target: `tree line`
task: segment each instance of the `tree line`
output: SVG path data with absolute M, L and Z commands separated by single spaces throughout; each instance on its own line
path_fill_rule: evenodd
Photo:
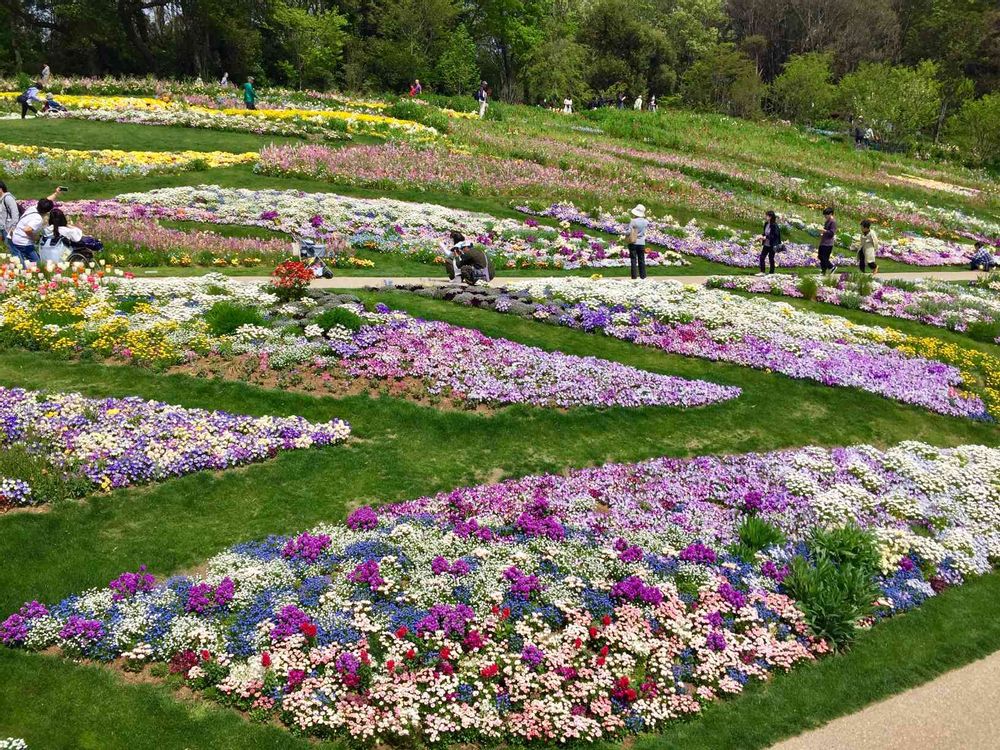
M 233 80 L 253 74 L 259 83 L 303 88 L 336 87 L 354 91 L 403 91 L 417 78 L 427 90 L 448 94 L 471 93 L 481 78 L 489 82 L 494 98 L 514 102 L 542 103 L 571 98 L 580 105 L 592 100 L 655 95 L 664 103 L 674 97 L 690 106 L 752 117 L 763 110 L 816 125 L 835 117 L 885 118 L 885 110 L 893 110 L 893 138 L 938 138 L 946 121 L 971 102 L 1000 90 L 1000 5 L 994 0 L 0 0 L 0 70 L 5 73 L 34 72 L 47 62 L 56 74 L 219 78 L 226 71 Z M 907 102 L 896 101 L 901 86 Z

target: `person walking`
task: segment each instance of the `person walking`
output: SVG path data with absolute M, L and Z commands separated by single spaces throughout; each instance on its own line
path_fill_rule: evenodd
M 256 105 L 257 95 L 253 85 L 254 83 L 254 79 L 251 75 L 247 80 L 243 87 L 243 96 L 246 109 L 251 110 L 256 110 Z
M 25 119 L 26 115 L 29 110 L 37 117 L 38 111 L 32 106 L 32 102 L 43 103 L 39 95 L 39 83 L 32 83 L 24 93 L 17 97 L 17 101 L 21 104 L 21 119 Z
M 482 81 L 480 86 L 476 93 L 475 98 L 479 105 L 479 115 L 480 119 L 484 118 L 488 103 L 488 89 L 486 81 Z
M 51 78 L 51 73 L 49 65 L 46 62 L 43 66 L 40 77 L 40 83 L 42 87 L 46 87 L 49 85 Z
M 563 102 L 563 114 L 573 114 L 573 102 L 571 98 L 565 98 Z
M 654 93 L 650 98 L 648 107 L 650 112 L 656 112 L 657 110 L 656 97 Z
M 621 110 L 625 108 L 626 97 L 625 93 L 621 93 L 618 97 L 617 102 L 617 109 Z
M 419 79 L 415 79 L 411 85 L 409 91 L 409 96 L 414 97 L 419 96 L 422 92 L 422 86 Z
M 8 236 L 20 218 L 20 210 L 14 195 L 10 193 L 5 182 L 0 181 L 0 229 L 3 233 L 4 243 L 9 246 Z
M 859 269 L 863 274 L 866 270 L 866 266 L 873 274 L 877 274 L 879 271 L 876 259 L 876 254 L 879 246 L 877 237 L 871 227 L 871 221 L 867 219 L 861 221 L 861 231 L 858 254 Z
M 765 260 L 769 260 L 769 269 L 771 274 L 775 274 L 775 255 L 779 248 L 782 242 L 781 237 L 780 228 L 777 222 L 776 215 L 773 210 L 768 210 L 766 214 L 762 237 L 762 248 L 759 258 L 759 266 L 761 275 L 765 273 Z
M 820 271 L 824 275 L 828 272 L 832 273 L 836 270 L 836 266 L 831 262 L 831 258 L 837 230 L 837 225 L 834 216 L 834 209 L 831 207 L 826 207 L 823 212 L 825 218 L 823 230 L 820 237 L 818 252 Z
M 36 205 L 25 210 L 10 233 L 8 242 L 12 255 L 25 267 L 39 262 L 39 256 L 36 245 L 42 234 L 48 214 L 52 211 L 54 205 L 52 200 L 46 198 L 38 201 Z
M 636 111 L 641 111 L 643 104 L 643 99 L 641 93 L 635 100 L 632 108 Z
M 222 87 L 228 87 L 229 83 L 229 74 L 227 70 L 223 75 L 220 81 L 219 85 Z
M 644 204 L 637 204 L 631 211 L 633 218 L 629 221 L 627 241 L 629 253 L 631 277 L 633 280 L 639 278 L 644 280 L 647 276 L 645 258 L 646 233 L 648 226 L 648 222 L 646 218 L 646 210 Z

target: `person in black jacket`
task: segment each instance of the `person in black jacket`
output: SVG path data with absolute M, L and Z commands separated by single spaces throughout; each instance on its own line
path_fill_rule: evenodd
M 475 246 L 471 240 L 467 240 L 461 233 L 454 231 L 450 234 L 453 245 L 446 251 L 446 266 L 449 277 L 453 282 L 473 285 L 478 281 L 491 281 L 494 275 L 493 267 L 486 253 L 480 248 Z
M 781 238 L 780 228 L 777 222 L 775 211 L 770 210 L 766 212 L 766 219 L 763 230 L 762 241 L 762 248 L 759 258 L 759 265 L 761 274 L 765 273 L 765 259 L 769 259 L 769 266 L 771 275 L 775 273 L 775 254 L 779 247 L 782 243 Z

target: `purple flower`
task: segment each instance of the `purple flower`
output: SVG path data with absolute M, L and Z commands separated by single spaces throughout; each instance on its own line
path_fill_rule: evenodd
M 70 616 L 59 632 L 59 637 L 66 641 L 72 641 L 79 645 L 84 646 L 101 639 L 104 634 L 104 626 L 100 620 L 91 620 L 75 614 Z
M 319 535 L 315 536 L 308 533 L 304 533 L 288 540 L 281 554 L 286 558 L 302 560 L 309 563 L 315 562 L 330 545 L 331 541 L 330 537 L 326 535 Z
M 347 580 L 356 583 L 360 583 L 367 584 L 372 591 L 376 591 L 380 587 L 385 584 L 385 580 L 381 577 L 379 563 L 375 560 L 368 560 L 357 565 L 353 571 L 347 575 Z
M 728 645 L 724 633 L 720 630 L 714 630 L 706 637 L 706 645 L 710 650 L 717 651 L 724 651 Z
M 377 513 L 368 505 L 359 507 L 355 510 L 347 517 L 346 522 L 347 526 L 353 530 L 357 531 L 362 530 L 374 530 L 378 525 L 379 520 Z
M 682 561 L 705 564 L 714 564 L 717 560 L 717 554 L 710 548 L 699 542 L 694 542 L 681 551 L 679 556 Z
M 542 590 L 542 585 L 536 575 L 527 575 L 515 566 L 513 566 L 504 571 L 504 577 L 511 583 L 510 590 L 510 594 L 516 598 L 528 600 L 533 592 Z
M 543 661 L 545 656 L 543 651 L 533 644 L 528 644 L 523 649 L 521 655 L 522 660 L 528 664 L 533 669 L 539 666 Z
M 272 640 L 277 640 L 290 637 L 301 632 L 302 625 L 309 623 L 310 619 L 308 615 L 297 607 L 293 605 L 287 605 L 281 609 L 277 617 L 277 623 L 271 630 L 270 635 Z
M 613 598 L 622 599 L 632 602 L 640 602 L 648 604 L 657 605 L 663 601 L 663 594 L 656 586 L 648 586 L 637 576 L 629 576 L 613 585 L 610 593 Z
M 738 590 L 729 583 L 725 582 L 719 588 L 719 593 L 726 602 L 735 609 L 738 609 L 746 606 L 746 599 L 743 593 Z
M 154 586 L 155 577 L 147 573 L 145 565 L 141 565 L 137 572 L 125 572 L 109 583 L 109 588 L 115 592 L 112 598 L 117 601 L 133 596 L 139 592 L 151 591 Z
M 426 615 L 414 624 L 417 634 L 432 633 L 442 631 L 447 635 L 459 637 L 465 637 L 468 626 L 475 620 L 475 611 L 467 605 L 460 603 L 453 605 L 440 603 L 432 606 Z

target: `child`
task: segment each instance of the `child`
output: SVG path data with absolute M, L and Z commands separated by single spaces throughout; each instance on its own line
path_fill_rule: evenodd
M 867 219 L 861 221 L 861 233 L 858 252 L 859 270 L 864 274 L 866 267 L 876 275 L 879 271 L 876 259 L 876 254 L 879 246 L 877 237 L 871 229 L 871 221 Z

